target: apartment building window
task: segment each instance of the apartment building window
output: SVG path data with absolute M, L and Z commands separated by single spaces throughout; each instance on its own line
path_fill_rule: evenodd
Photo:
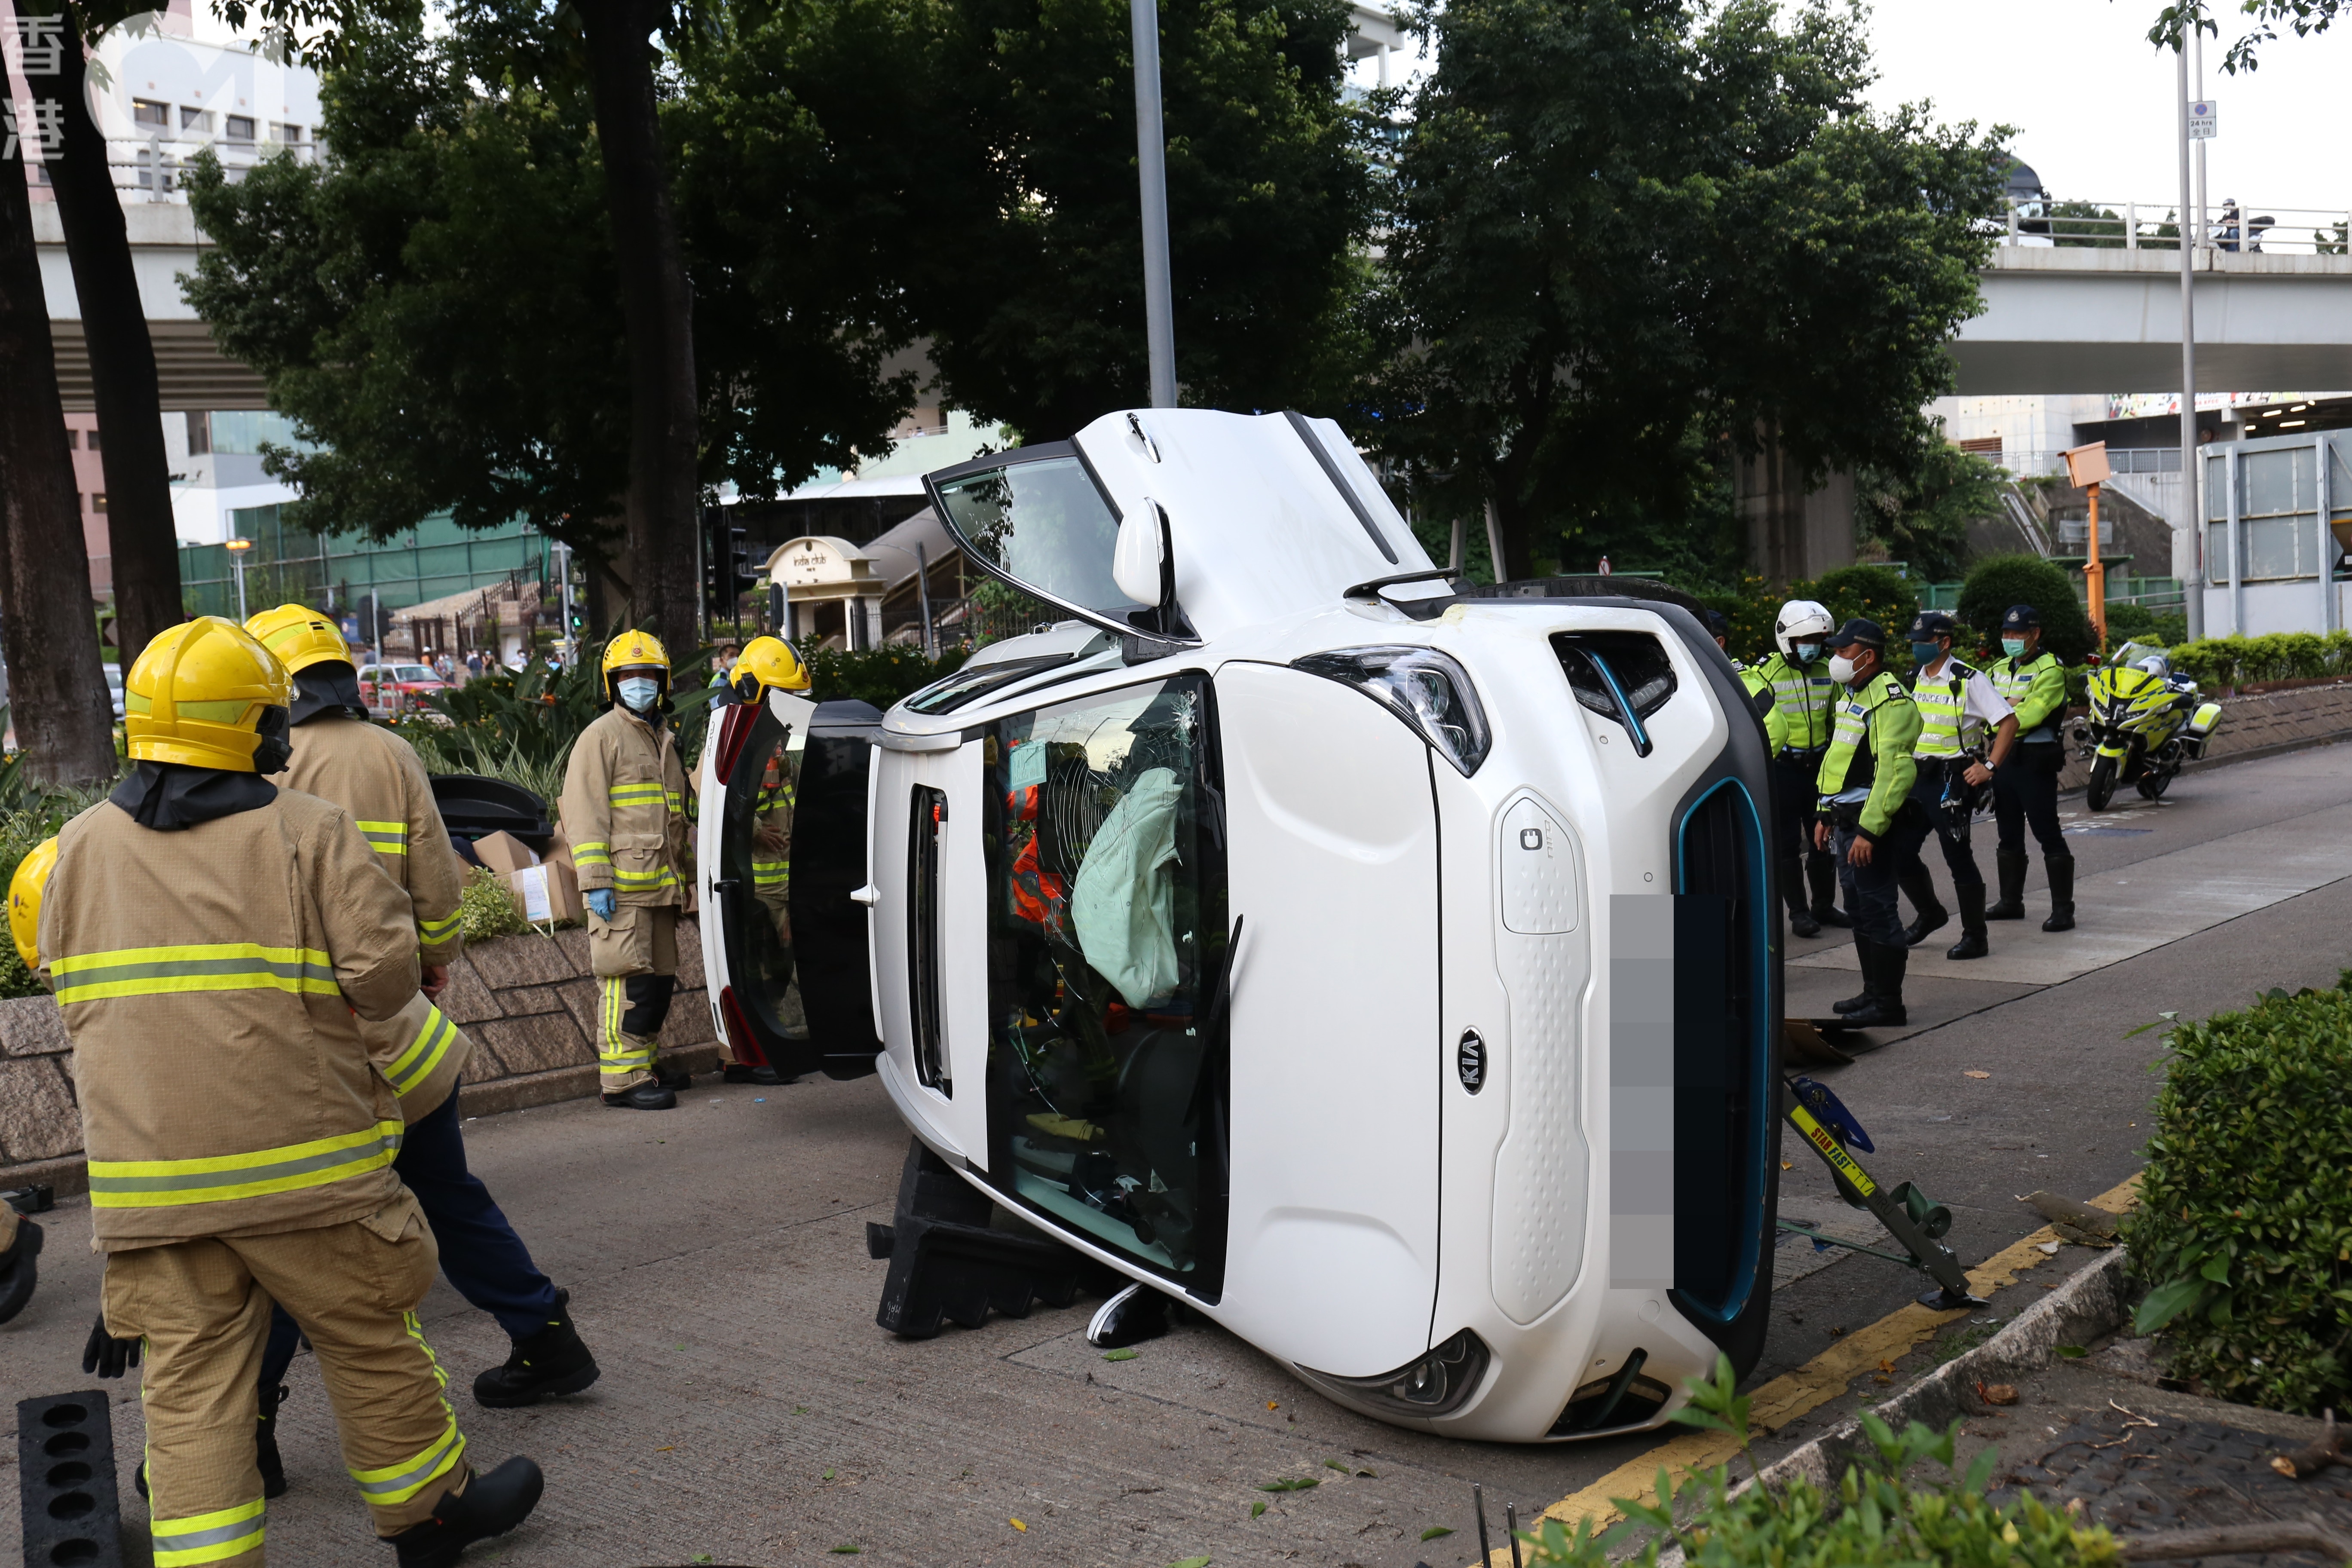
M 69 449 L 79 449 L 80 443 L 79 439 L 81 432 L 76 428 L 68 426 L 67 430 L 68 441 Z
M 192 132 L 207 137 L 213 133 L 215 118 L 212 111 L 183 106 L 179 111 L 180 127 L 183 132 Z
M 272 122 L 273 139 L 281 144 L 289 145 L 299 145 L 303 142 L 305 128 L 301 125 Z
M 208 455 L 212 450 L 210 415 L 205 412 L 190 411 L 184 414 L 188 450 L 191 456 Z
M 92 428 L 86 433 L 86 448 L 90 451 L 99 451 L 100 447 L 100 434 L 98 429 Z
M 230 142 L 252 142 L 255 139 L 256 121 L 253 117 L 230 114 L 225 117 L 226 135 Z
M 93 492 L 90 497 L 90 510 L 95 513 L 105 513 L 108 510 L 108 500 L 105 492 Z
M 162 102 L 141 100 L 132 100 L 132 117 L 135 124 L 141 127 L 167 131 L 171 128 L 171 106 Z

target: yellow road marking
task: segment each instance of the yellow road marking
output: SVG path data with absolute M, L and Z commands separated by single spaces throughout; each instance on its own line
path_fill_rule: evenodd
M 1853 1379 L 1906 1353 L 1969 1310 L 1935 1310 L 1913 1302 L 1866 1328 L 1843 1337 L 1820 1356 L 1754 1390 L 1751 1395 L 1750 1426 L 1756 1435 L 1769 1433 L 1843 1394 Z M 1557 1519 L 1573 1532 L 1580 1521 L 1590 1521 L 1596 1532 L 1625 1517 L 1612 1499 L 1654 1504 L 1661 1467 L 1675 1479 L 1725 1464 L 1738 1453 L 1738 1444 L 1726 1434 L 1688 1429 L 1548 1508 L 1528 1528 L 1538 1528 L 1541 1520 Z M 2045 1226 L 2014 1243 L 1967 1272 L 1972 1291 L 1985 1298 L 2015 1282 L 2022 1272 L 2049 1260 L 2038 1248 L 2059 1238 L 2053 1227 Z M 2121 1214 L 2134 1203 L 2141 1176 L 2137 1173 L 2115 1188 L 2089 1201 L 2092 1206 Z M 1510 1552 L 1507 1545 L 1494 1550 L 1486 1568 L 1510 1568 Z

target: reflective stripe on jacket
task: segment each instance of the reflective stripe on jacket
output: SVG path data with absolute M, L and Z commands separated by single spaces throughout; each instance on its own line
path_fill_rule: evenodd
M 1944 671 L 1934 679 L 1917 678 L 1912 689 L 1913 700 L 1919 710 L 1921 727 L 1914 755 L 1921 757 L 1958 757 L 1963 751 L 1961 737 L 1966 716 L 1968 681 L 1976 672 L 1955 657 L 1948 657 Z
M 687 778 L 668 724 L 649 724 L 617 703 L 583 730 L 570 754 L 560 811 L 582 891 L 612 889 L 621 902 L 639 906 L 680 905 L 693 872 Z
M 1884 669 L 1859 690 L 1852 692 L 1837 710 L 1835 727 L 1818 775 L 1817 788 L 1823 802 L 1868 778 L 1871 791 L 1862 808 L 1860 832 L 1872 838 L 1886 831 L 1909 794 L 1917 770 L 1913 753 L 1920 732 L 1920 714 L 1909 693 Z M 1854 768 L 1859 754 L 1863 769 Z
M 394 880 L 410 895 L 424 963 L 447 964 L 462 952 L 459 910 L 466 872 L 450 842 L 423 763 L 408 742 L 382 726 L 338 714 L 322 713 L 291 730 L 292 756 L 283 781 L 289 787 L 332 802 L 349 813 Z
M 2057 740 L 2058 721 L 2063 717 L 2066 700 L 2065 671 L 2054 654 L 2044 651 L 2026 662 L 2006 658 L 1994 662 L 1988 672 L 2000 694 L 2016 710 L 2021 742 L 2038 730 L 2048 730 L 2043 740 Z
M 364 1031 L 399 1016 L 418 996 L 417 936 L 410 902 L 343 809 L 309 795 L 281 788 L 269 805 L 171 832 L 150 830 L 106 801 L 65 826 L 42 913 L 38 948 L 75 1048 L 75 1076 L 92 1194 L 93 1226 L 100 1250 L 337 1224 L 377 1212 L 400 1188 L 391 1167 L 404 1125 L 399 1096 L 372 1061 Z
M 1828 744 L 1840 690 L 1829 676 L 1827 658 L 1804 666 L 1777 650 L 1755 666 L 1751 677 L 1774 692 L 1774 709 L 1767 720 L 1767 733 L 1776 749 L 1815 750 Z

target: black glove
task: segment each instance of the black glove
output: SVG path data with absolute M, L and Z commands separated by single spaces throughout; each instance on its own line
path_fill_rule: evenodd
M 110 1335 L 102 1312 L 96 1321 L 83 1352 L 82 1370 L 102 1378 L 121 1378 L 127 1369 L 140 1364 L 143 1342 L 141 1338 L 120 1338 Z

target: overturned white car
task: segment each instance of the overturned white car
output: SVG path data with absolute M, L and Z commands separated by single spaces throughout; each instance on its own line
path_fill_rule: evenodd
M 705 950 L 721 1027 L 787 1071 L 878 1072 L 922 1149 L 907 1180 L 1012 1211 L 1087 1259 L 1190 1305 L 1357 1411 L 1431 1432 L 1507 1441 L 1563 1440 L 1656 1424 L 1722 1348 L 1744 1373 L 1764 1343 L 1777 1184 L 1779 976 L 1765 743 L 1733 668 L 1686 609 L 1639 584 L 1566 580 L 1468 589 L 1433 565 L 1336 425 L 1297 416 L 1161 409 L 1106 416 L 1069 441 L 1000 453 L 929 477 L 939 513 L 976 562 L 1071 618 L 981 650 L 962 670 L 889 710 L 781 698 L 731 713 L 706 751 L 704 803 Z M 759 865 L 790 813 L 789 889 Z M 793 960 L 807 1013 L 805 1038 L 779 1012 Z

